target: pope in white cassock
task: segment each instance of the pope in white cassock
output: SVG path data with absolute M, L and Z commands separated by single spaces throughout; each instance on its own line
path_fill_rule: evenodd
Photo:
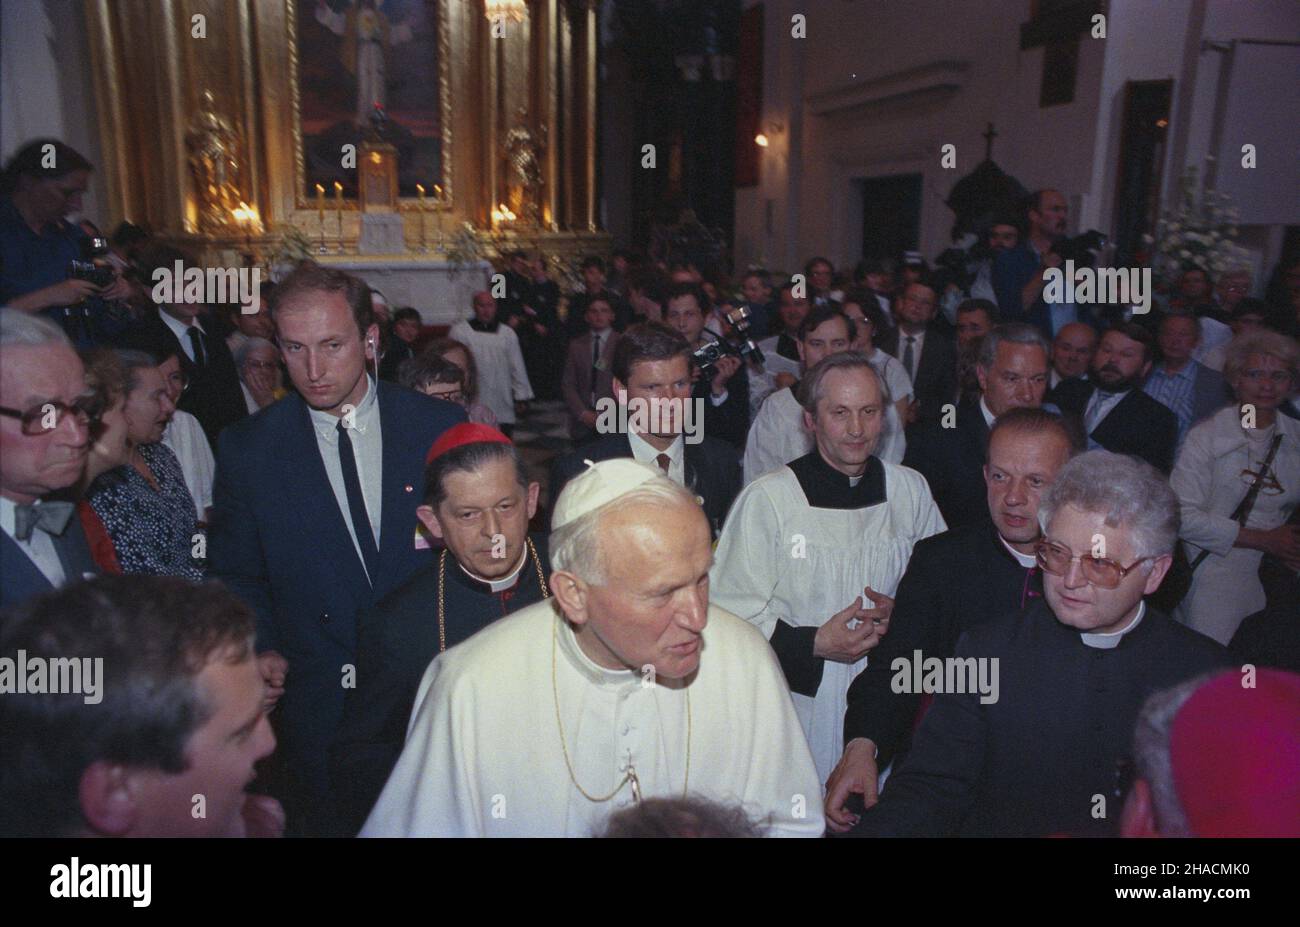
M 843 722 L 850 682 L 866 665 L 867 653 L 887 630 L 894 595 L 916 542 L 947 528 L 922 475 L 909 468 L 881 461 L 873 453 L 881 432 L 885 404 L 878 374 L 864 354 L 847 352 L 827 356 L 799 383 L 805 426 L 814 434 L 815 450 L 749 484 L 735 500 L 720 538 L 711 575 L 714 603 L 751 621 L 768 637 L 784 671 L 821 780 L 825 781 L 843 751 Z
M 655 469 L 628 458 L 598 462 L 569 482 L 556 502 L 550 544 L 552 598 L 501 619 L 433 660 L 422 681 L 404 750 L 361 834 L 365 836 L 594 836 L 611 814 L 642 798 L 692 796 L 740 806 L 772 835 L 818 836 L 824 831 L 821 786 L 775 655 L 754 626 L 709 603 L 710 529 L 696 498 Z

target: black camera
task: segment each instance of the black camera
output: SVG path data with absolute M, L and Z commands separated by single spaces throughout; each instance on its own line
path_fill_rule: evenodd
M 728 340 L 706 328 L 717 340 L 707 342 L 693 352 L 693 360 L 700 369 L 702 374 L 708 374 L 722 357 L 730 355 L 762 365 L 765 359 L 761 350 L 753 340 L 749 338 L 750 322 L 750 311 L 747 307 L 741 306 L 733 309 L 725 315 L 732 328 L 736 343 Z
M 115 277 L 115 271 L 107 259 L 109 245 L 107 239 L 94 237 L 84 240 L 82 247 L 82 259 L 70 261 L 69 274 L 70 279 L 85 280 L 100 288 L 105 288 L 113 284 Z
M 1096 230 L 1090 230 L 1072 238 L 1065 236 L 1059 238 L 1053 243 L 1051 251 L 1059 255 L 1063 261 L 1073 261 L 1076 267 L 1093 267 L 1097 254 L 1107 246 L 1106 234 Z

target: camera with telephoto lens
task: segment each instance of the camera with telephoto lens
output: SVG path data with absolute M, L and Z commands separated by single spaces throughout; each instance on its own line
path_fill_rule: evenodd
M 744 360 L 752 360 L 761 366 L 766 361 L 761 350 L 753 340 L 749 338 L 750 320 L 750 310 L 743 306 L 733 309 L 725 316 L 733 329 L 733 333 L 738 339 L 737 344 L 725 339 L 710 330 L 717 340 L 707 342 L 693 352 L 694 363 L 700 368 L 702 374 L 709 374 L 721 358 L 729 355 L 738 357 Z
M 109 245 L 107 239 L 95 237 L 84 240 L 82 247 L 82 259 L 69 262 L 69 278 L 87 281 L 102 289 L 112 285 L 115 278 L 115 271 L 107 259 Z
M 1090 230 L 1072 238 L 1067 236 L 1056 239 L 1051 248 L 1052 252 L 1057 254 L 1065 261 L 1073 261 L 1076 267 L 1093 267 L 1097 254 L 1107 246 L 1107 236 L 1098 230 Z

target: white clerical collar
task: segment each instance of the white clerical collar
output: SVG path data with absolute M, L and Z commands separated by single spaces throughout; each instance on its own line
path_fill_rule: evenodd
M 634 459 L 654 466 L 658 466 L 656 458 L 661 453 L 666 454 L 674 464 L 681 460 L 684 449 L 684 440 L 682 435 L 677 435 L 669 446 L 664 451 L 660 451 L 633 430 L 629 429 L 627 434 Z
M 1032 568 L 1037 566 L 1037 559 L 1035 555 L 1029 555 L 1022 553 L 1014 548 L 999 534 L 998 536 L 999 540 L 1006 549 L 1021 566 L 1027 569 Z
M 490 587 L 492 593 L 498 593 L 513 587 L 517 581 L 518 577 L 528 558 L 528 549 L 526 544 L 522 551 L 519 561 L 507 576 L 495 580 L 482 577 L 469 570 L 457 559 L 457 563 L 461 570 L 474 581 Z
M 979 407 L 986 423 L 986 426 L 991 429 L 996 419 L 994 415 L 986 404 L 985 398 L 982 394 L 979 403 Z
M 368 427 L 377 414 L 377 388 L 374 380 L 367 373 L 366 378 L 366 392 L 350 418 L 346 416 L 336 416 L 327 411 L 314 409 L 309 407 L 308 411 L 315 430 L 326 443 L 332 444 L 337 441 L 337 426 L 340 421 L 344 421 L 346 427 L 352 427 L 359 435 L 365 435 Z
M 577 640 L 575 633 L 559 606 L 555 604 L 559 649 L 569 664 L 587 680 L 597 685 L 615 688 L 622 688 L 639 685 L 641 676 L 629 669 L 610 669 L 598 665 L 585 654 Z
M 1094 633 L 1082 632 L 1080 636 L 1083 642 L 1087 646 L 1099 649 L 1113 649 L 1118 646 L 1122 637 L 1130 632 L 1138 626 L 1144 616 L 1146 603 L 1142 600 L 1133 620 L 1124 628 L 1118 631 L 1103 633 Z

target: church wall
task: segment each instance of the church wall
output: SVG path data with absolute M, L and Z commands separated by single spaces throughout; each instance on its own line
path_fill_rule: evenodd
M 0 83 L 3 87 L 3 100 L 0 106 L 0 159 L 7 160 L 22 144 L 39 137 L 59 138 L 86 156 L 99 170 L 92 173 L 87 194 L 83 199 L 85 216 L 106 229 L 117 217 L 106 215 L 103 175 L 85 25 L 78 6 L 70 9 L 65 0 L 6 0 L 0 6 Z

